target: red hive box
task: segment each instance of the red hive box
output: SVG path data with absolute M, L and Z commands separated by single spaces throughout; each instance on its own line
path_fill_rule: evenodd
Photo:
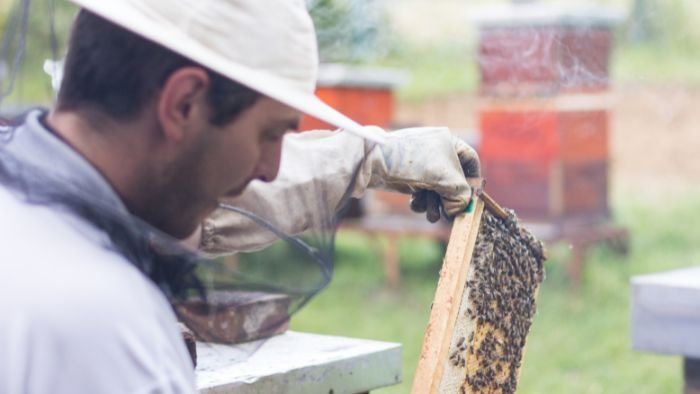
M 394 109 L 394 102 L 393 91 L 405 78 L 404 74 L 395 70 L 371 68 L 367 69 L 332 64 L 320 66 L 316 95 L 328 104 L 362 125 L 375 125 L 385 128 L 389 127 L 393 119 Z M 301 123 L 300 130 L 326 129 L 336 128 L 318 119 L 308 116 L 304 116 Z
M 393 92 L 388 88 L 366 88 L 335 86 L 319 86 L 316 91 L 316 95 L 334 108 L 339 110 L 352 119 L 366 125 L 376 125 L 385 128 L 389 126 L 392 120 L 394 111 L 393 102 Z M 304 116 L 302 120 L 300 130 L 327 129 L 335 129 L 335 127 L 314 117 L 308 116 Z
M 608 156 L 608 115 L 606 109 L 594 109 L 564 110 L 553 108 L 510 110 L 506 108 L 490 108 L 481 110 L 479 120 L 482 133 L 480 152 L 483 158 L 494 160 L 516 160 L 534 161 L 546 164 L 556 160 L 569 163 L 606 160 Z
M 480 114 L 481 139 L 480 150 L 484 176 L 487 180 L 487 190 L 503 204 L 516 210 L 521 217 L 528 219 L 575 219 L 597 220 L 607 218 L 609 214 L 607 198 L 608 190 L 608 118 L 607 111 L 600 109 L 572 110 L 543 109 L 535 110 L 510 110 L 500 109 L 483 110 Z
M 608 86 L 609 72 L 609 61 L 613 36 L 612 26 L 616 20 L 616 16 L 600 11 L 590 12 L 586 10 L 570 11 L 535 5 L 506 8 L 481 18 L 479 32 L 479 47 L 480 91 L 481 95 L 502 96 L 521 96 L 605 90 Z

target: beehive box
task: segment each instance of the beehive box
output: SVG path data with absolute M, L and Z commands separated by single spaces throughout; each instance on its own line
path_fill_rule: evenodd
M 375 125 L 385 128 L 389 126 L 392 120 L 394 111 L 394 100 L 392 90 L 387 87 L 356 87 L 339 85 L 341 86 L 319 86 L 316 90 L 316 95 L 329 105 L 362 124 Z M 327 129 L 335 129 L 335 127 L 325 122 L 311 116 L 305 115 L 302 119 L 300 130 Z
M 437 288 L 412 390 L 413 394 L 513 393 L 516 389 L 527 337 L 535 311 L 537 292 L 544 275 L 543 265 L 545 254 L 542 244 L 518 224 L 517 219 L 512 211 L 505 211 L 498 206 L 486 208 L 483 199 L 478 199 L 473 213 L 463 215 L 455 220 Z
M 560 105 L 562 100 L 538 101 L 530 105 L 489 102 L 482 106 L 479 112 L 481 139 L 479 149 L 483 174 L 487 181 L 490 193 L 499 201 L 515 210 L 523 219 L 548 220 L 584 219 L 590 221 L 603 220 L 609 217 L 608 191 L 609 153 L 608 111 L 603 104 L 605 100 L 592 99 L 575 101 L 573 105 Z
M 394 111 L 394 91 L 406 78 L 406 74 L 398 70 L 379 68 L 362 68 L 345 65 L 333 64 L 325 64 L 320 67 L 317 84 L 316 95 L 328 104 L 357 122 L 364 125 L 375 125 L 385 128 L 389 127 L 393 119 Z M 336 129 L 332 125 L 310 116 L 303 116 L 299 130 L 328 129 Z
M 564 93 L 606 90 L 609 79 L 609 62 L 613 36 L 612 28 L 620 17 L 606 10 L 574 9 L 555 8 L 549 5 L 536 4 L 503 8 L 479 18 L 479 43 L 478 56 L 481 94 L 495 96 L 550 95 Z
M 609 167 L 606 161 L 567 164 L 559 162 L 543 163 L 523 161 L 496 161 L 482 160 L 484 176 L 488 179 L 489 189 L 494 196 L 504 203 L 517 209 L 522 218 L 530 220 L 584 220 L 592 222 L 609 218 L 608 187 L 608 179 Z
M 479 147 L 480 156 L 492 160 L 531 160 L 543 162 L 560 161 L 564 163 L 579 163 L 606 160 L 609 156 L 608 131 L 608 112 L 606 108 L 580 108 L 562 109 L 555 107 L 549 107 L 543 103 L 542 107 L 522 109 L 515 107 L 501 107 L 494 105 L 483 105 L 479 112 L 479 122 L 481 133 L 481 139 Z

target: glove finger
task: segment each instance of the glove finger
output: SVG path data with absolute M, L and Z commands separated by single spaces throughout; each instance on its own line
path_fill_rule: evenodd
M 441 203 L 441 199 L 440 195 L 434 192 L 430 191 L 426 191 L 426 197 L 427 195 L 426 201 L 427 203 L 426 216 L 429 222 L 434 223 L 440 220 L 441 215 L 440 212 Z
M 428 190 L 420 190 L 413 193 L 410 202 L 410 207 L 412 211 L 419 213 L 423 213 L 427 211 L 427 200 Z
M 476 178 L 481 176 L 480 161 L 477 152 L 467 143 L 460 139 L 457 143 L 457 154 L 461 164 L 464 174 L 466 178 Z
M 448 217 L 452 217 L 456 216 L 461 213 L 464 212 L 470 200 L 467 201 L 450 199 L 444 199 L 443 197 L 442 203 L 444 212 Z

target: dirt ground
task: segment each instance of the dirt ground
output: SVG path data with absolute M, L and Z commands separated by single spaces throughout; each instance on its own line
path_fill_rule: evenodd
M 610 146 L 610 160 L 611 164 L 610 185 L 615 196 L 625 198 L 632 193 L 637 197 L 658 197 L 668 195 L 669 191 L 675 194 L 700 190 L 700 87 L 677 85 L 624 84 L 611 87 Z M 435 98 L 419 103 L 402 103 L 397 107 L 396 119 L 399 124 L 443 125 L 463 133 L 476 132 L 477 126 L 476 115 L 478 100 L 476 96 L 462 94 Z

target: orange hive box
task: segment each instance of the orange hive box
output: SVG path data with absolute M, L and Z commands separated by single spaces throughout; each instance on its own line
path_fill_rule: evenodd
M 325 64 L 320 66 L 316 95 L 334 108 L 345 114 L 357 122 L 364 125 L 375 125 L 385 128 L 389 127 L 393 119 L 394 109 L 394 89 L 406 79 L 405 73 L 397 70 L 381 68 L 365 68 L 346 65 L 332 64 Z M 318 119 L 308 116 L 304 116 L 299 130 L 328 129 L 333 129 L 334 127 Z
M 530 220 L 549 220 L 584 219 L 590 222 L 609 218 L 608 196 L 609 142 L 607 99 L 605 95 L 578 95 L 542 99 L 518 100 L 493 99 L 484 102 L 479 111 L 479 120 L 481 136 L 479 150 L 484 176 L 491 194 L 504 204 L 516 210 L 522 218 Z

